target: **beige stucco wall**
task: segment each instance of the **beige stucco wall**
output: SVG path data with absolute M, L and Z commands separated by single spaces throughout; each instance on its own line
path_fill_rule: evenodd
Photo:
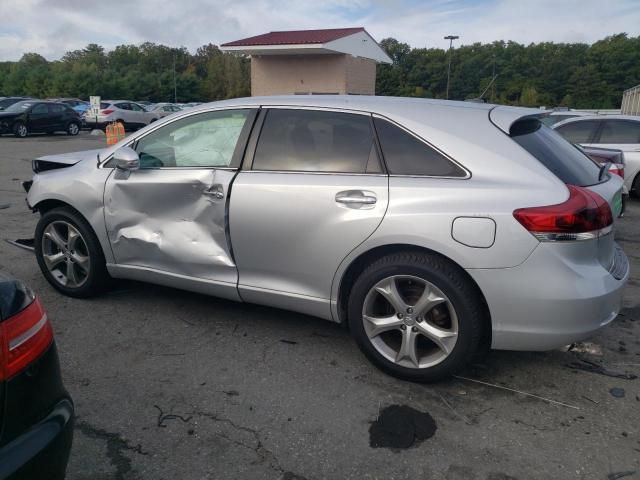
M 253 56 L 251 60 L 251 73 L 252 95 L 256 96 L 265 95 L 292 94 L 326 93 L 345 94 L 375 94 L 375 61 L 361 59 L 342 54 L 335 55 L 325 54 L 321 55 L 279 55 Z

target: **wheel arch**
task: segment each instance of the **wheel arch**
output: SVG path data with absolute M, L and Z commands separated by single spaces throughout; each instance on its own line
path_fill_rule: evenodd
M 33 212 L 38 212 L 41 216 L 50 211 L 56 208 L 66 208 L 71 210 L 78 216 L 83 219 L 96 236 L 100 245 L 103 254 L 108 263 L 112 261 L 112 252 L 110 247 L 107 243 L 106 245 L 104 236 L 99 233 L 86 215 L 71 204 L 61 199 L 49 198 L 41 200 L 31 207 Z
M 386 255 L 402 252 L 409 252 L 420 253 L 438 256 L 459 269 L 463 275 L 467 278 L 477 291 L 482 301 L 485 312 L 484 317 L 486 321 L 482 343 L 485 346 L 491 346 L 491 337 L 492 325 L 490 312 L 487 301 L 481 289 L 475 280 L 456 262 L 447 256 L 426 247 L 412 244 L 402 243 L 393 243 L 373 247 L 361 253 L 350 262 L 343 272 L 339 279 L 335 313 L 337 313 L 336 321 L 345 326 L 348 324 L 347 319 L 347 305 L 350 292 L 353 285 L 359 274 L 372 262 Z

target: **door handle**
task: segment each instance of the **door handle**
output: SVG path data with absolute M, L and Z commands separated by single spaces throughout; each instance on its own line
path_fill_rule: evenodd
M 224 197 L 224 189 L 222 185 L 220 184 L 215 184 L 210 187 L 204 190 L 202 194 L 213 197 L 216 199 L 223 199 Z
M 373 192 L 358 190 L 352 190 L 348 191 L 343 191 L 336 194 L 335 201 L 351 208 L 373 208 L 377 201 L 377 197 Z

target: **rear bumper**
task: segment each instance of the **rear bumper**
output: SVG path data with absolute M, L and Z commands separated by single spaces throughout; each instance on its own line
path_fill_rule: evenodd
M 584 258 L 595 258 L 587 255 L 566 255 L 572 246 L 540 244 L 527 260 L 519 266 L 506 269 L 471 269 L 467 271 L 476 281 L 486 298 L 492 318 L 492 349 L 537 351 L 552 349 L 588 338 L 615 319 L 621 307 L 623 290 L 629 275 L 629 264 L 626 256 L 618 246 L 614 263 L 608 270 L 596 262 L 586 262 Z
M 0 449 L 0 478 L 7 478 L 11 480 L 32 480 L 36 479 L 59 480 L 64 479 L 73 437 L 74 415 L 73 404 L 70 399 L 64 399 L 57 404 L 46 418 L 11 442 Z

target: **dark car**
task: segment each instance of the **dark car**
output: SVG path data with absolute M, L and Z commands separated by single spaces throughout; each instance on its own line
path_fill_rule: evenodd
M 23 480 L 62 480 L 65 474 L 73 437 L 74 411 L 73 403 L 62 382 L 57 352 L 51 324 L 40 302 L 22 282 L 0 272 L 0 418 L 0 479 Z
M 2 111 L 14 104 L 25 100 L 29 100 L 31 98 L 29 97 L 3 97 L 0 101 L 0 111 Z
M 23 138 L 32 132 L 53 133 L 57 131 L 63 131 L 71 135 L 78 135 L 82 124 L 79 114 L 66 104 L 57 102 L 49 102 L 34 100 L 28 100 L 15 103 L 4 110 L 0 112 L 0 133 L 13 133 L 18 137 Z

